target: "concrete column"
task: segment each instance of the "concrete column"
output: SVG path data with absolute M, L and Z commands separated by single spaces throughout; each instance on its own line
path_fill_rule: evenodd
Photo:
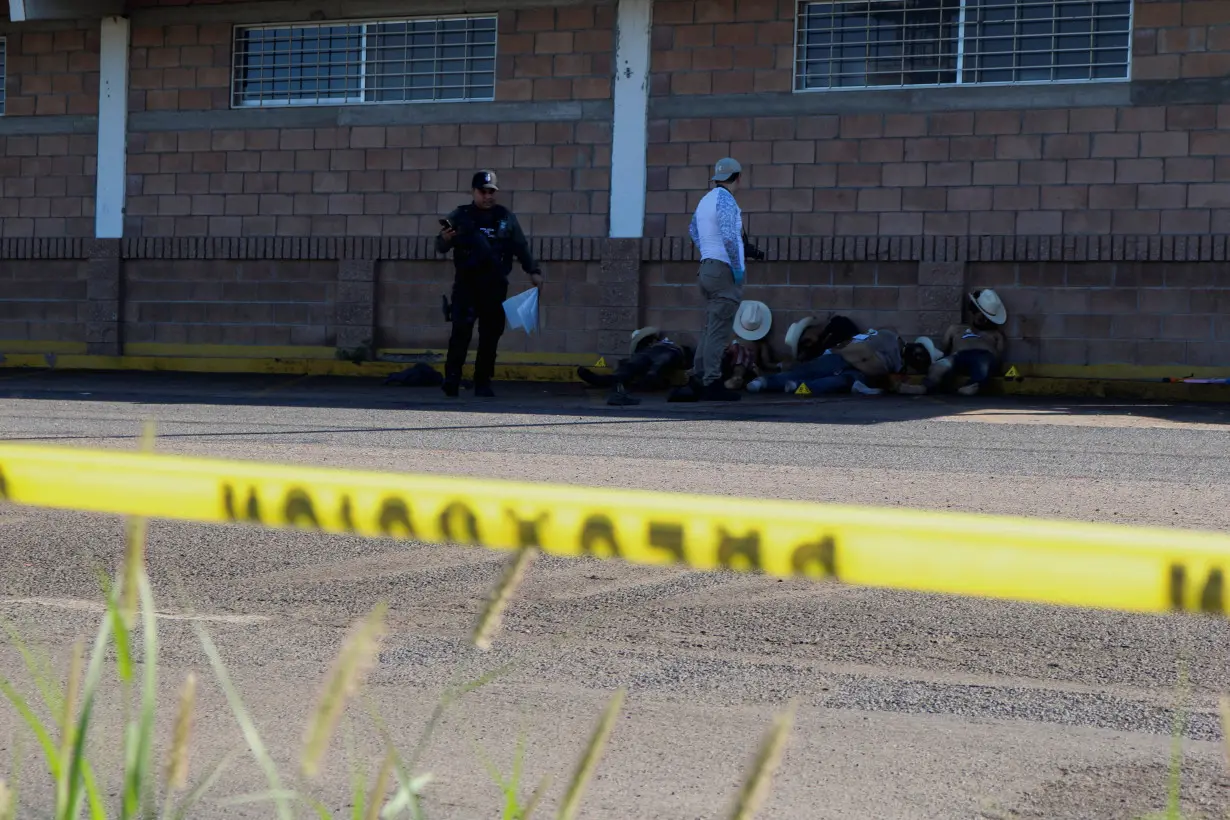
M 336 347 L 351 350 L 366 345 L 374 355 L 375 342 L 376 259 L 344 259 L 339 262 L 335 315 Z
M 610 238 L 639 238 L 643 236 L 646 199 L 647 162 L 647 135 L 651 33 L 654 0 L 618 0 L 616 18 L 615 69 L 612 138 L 610 202 Z
M 96 195 L 96 238 L 119 239 L 123 237 L 126 190 L 126 149 L 128 106 L 130 25 L 127 17 L 114 16 L 102 18 L 100 36 L 100 74 Z
M 919 266 L 918 283 L 918 303 L 920 330 L 925 335 L 936 337 L 950 325 L 961 322 L 962 299 L 965 293 L 965 262 L 921 262 Z M 933 338 L 938 343 L 940 339 Z
M 615 362 L 610 357 L 622 358 L 627 356 L 627 346 L 631 333 L 637 328 L 640 318 L 641 245 L 639 238 L 607 239 L 602 246 L 599 275 L 602 289 L 599 300 L 598 342 L 601 355 L 608 357 L 608 363 L 613 366 Z
M 93 355 L 118 356 L 123 353 L 122 324 L 122 265 L 120 257 L 121 243 L 119 239 L 95 240 L 88 245 L 87 276 L 87 353 Z

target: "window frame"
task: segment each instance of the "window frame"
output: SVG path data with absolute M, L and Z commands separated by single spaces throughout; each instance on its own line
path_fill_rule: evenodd
M 234 110 L 255 110 L 267 108 L 356 106 L 494 102 L 498 79 L 499 33 L 499 16 L 490 12 L 480 13 L 390 17 L 353 18 L 328 20 L 237 24 L 232 27 L 229 88 L 230 108 Z M 491 96 L 485 97 L 466 97 L 420 100 L 402 99 L 390 100 L 368 99 L 366 95 L 379 89 L 367 83 L 370 70 L 369 61 L 369 38 L 376 36 L 373 27 L 389 24 L 406 24 L 428 21 L 438 23 L 473 19 L 490 19 L 493 24 Z M 251 100 L 239 98 L 237 92 L 240 80 L 238 73 L 240 35 L 245 31 L 279 29 L 317 29 L 351 27 L 360 27 L 359 88 L 357 95 L 341 92 L 336 96 L 319 96 L 308 99 L 281 98 Z
M 851 0 L 795 0 L 792 72 L 792 93 L 872 92 L 905 91 L 917 89 L 954 89 L 959 88 L 1061 86 L 1131 82 L 1133 62 L 1133 35 L 1137 0 L 1127 0 L 1128 8 L 1126 54 L 1123 77 L 1064 79 L 988 81 L 963 81 L 966 40 L 966 11 L 969 0 L 959 0 L 959 16 L 956 24 L 955 81 L 950 83 L 838 86 L 808 88 L 800 87 L 800 81 L 805 75 L 800 71 L 805 62 L 801 57 L 800 40 L 805 7 L 814 3 L 837 3 Z

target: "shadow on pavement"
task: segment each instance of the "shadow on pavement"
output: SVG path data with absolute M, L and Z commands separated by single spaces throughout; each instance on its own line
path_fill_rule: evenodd
M 736 403 L 667 403 L 665 393 L 638 394 L 643 404 L 633 407 L 610 407 L 605 404 L 606 393 L 577 383 L 497 383 L 497 399 L 477 399 L 464 390 L 460 398 L 447 399 L 438 388 L 383 385 L 380 379 L 308 376 L 31 370 L 0 374 L 0 399 L 131 403 L 148 405 L 262 406 L 474 414 L 473 423 L 396 424 L 365 427 L 285 430 L 268 433 L 399 432 L 567 427 L 596 425 L 693 422 L 706 419 L 858 426 L 921 420 L 972 412 L 990 420 L 1010 420 L 1014 416 L 1029 416 L 1034 420 L 1075 416 L 1126 415 L 1163 419 L 1177 423 L 1230 424 L 1230 407 L 1221 404 L 1163 403 L 1105 399 L 1070 400 L 1015 397 L 902 396 L 898 395 L 813 397 L 746 395 Z M 221 432 L 180 434 L 186 437 L 231 436 Z M 559 416 L 559 421 L 527 420 L 524 416 Z

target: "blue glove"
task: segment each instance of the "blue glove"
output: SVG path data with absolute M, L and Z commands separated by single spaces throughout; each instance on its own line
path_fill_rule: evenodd
M 736 284 L 742 284 L 744 280 L 745 271 L 741 268 L 732 268 L 732 272 L 734 280 Z

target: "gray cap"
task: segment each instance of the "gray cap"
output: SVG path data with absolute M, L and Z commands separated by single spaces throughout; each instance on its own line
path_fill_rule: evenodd
M 733 158 L 728 157 L 719 160 L 715 165 L 715 171 L 710 181 L 724 182 L 729 180 L 732 176 L 741 173 L 741 165 Z

